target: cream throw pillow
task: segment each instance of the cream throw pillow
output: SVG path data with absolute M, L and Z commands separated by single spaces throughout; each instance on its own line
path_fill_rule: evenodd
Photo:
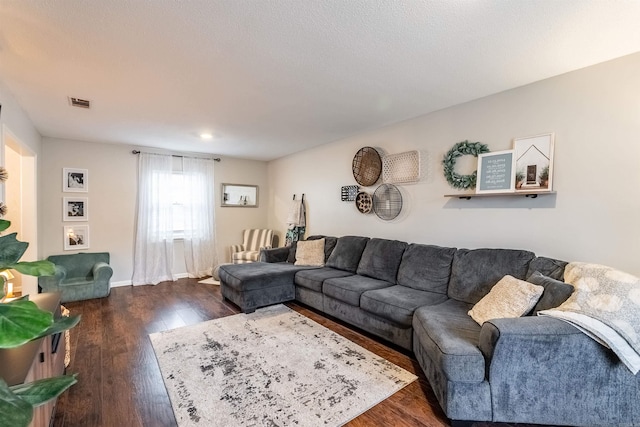
M 296 253 L 296 260 L 294 265 L 305 266 L 324 266 L 325 262 L 325 252 L 324 254 L 325 239 L 323 239 L 300 241 L 297 242 Z
M 517 318 L 527 313 L 533 308 L 540 298 L 545 288 L 540 286 L 506 275 L 492 288 L 490 292 L 477 303 L 468 313 L 477 323 L 481 325 L 488 320 L 499 318 Z

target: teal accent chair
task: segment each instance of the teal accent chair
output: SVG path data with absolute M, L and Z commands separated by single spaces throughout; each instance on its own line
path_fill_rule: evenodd
M 63 255 L 51 255 L 46 259 L 55 264 L 55 276 L 43 276 L 38 278 L 38 284 L 41 292 L 62 292 L 61 302 L 67 302 L 106 297 L 110 292 L 110 280 L 113 274 L 113 270 L 109 264 L 110 255 L 107 251 L 100 253 L 82 253 Z

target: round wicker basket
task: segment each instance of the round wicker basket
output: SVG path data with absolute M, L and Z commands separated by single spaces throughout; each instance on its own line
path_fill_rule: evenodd
M 373 205 L 372 199 L 371 195 L 365 192 L 359 192 L 356 197 L 355 204 L 359 212 L 366 214 L 371 212 Z
M 362 186 L 370 186 L 376 183 L 380 176 L 382 169 L 382 161 L 377 149 L 370 147 L 362 147 L 354 156 L 352 164 L 352 169 L 355 180 Z

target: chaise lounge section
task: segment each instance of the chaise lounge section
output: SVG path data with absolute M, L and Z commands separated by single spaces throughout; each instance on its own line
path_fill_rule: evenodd
M 593 426 L 640 426 L 640 379 L 632 374 L 611 351 L 563 321 L 547 317 L 530 316 L 491 319 L 480 325 L 467 313 L 505 277 L 534 281 L 540 278 L 550 283 L 534 311 L 555 307 L 568 298 L 551 285 L 570 286 L 561 283 L 566 262 L 536 255 L 531 251 L 508 249 L 460 249 L 358 236 L 331 237 L 313 236 L 306 240 L 324 239 L 324 265 L 296 265 L 296 246 L 261 251 L 260 262 L 247 265 L 223 265 L 220 269 L 222 293 L 244 311 L 293 299 L 353 325 L 414 353 L 446 415 L 456 424 L 477 421 Z

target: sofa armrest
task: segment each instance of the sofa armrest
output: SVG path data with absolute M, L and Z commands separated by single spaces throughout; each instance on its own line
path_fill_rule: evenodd
M 486 359 L 486 378 L 490 383 L 494 422 L 524 422 L 536 424 L 587 425 L 629 425 L 630 420 L 640 421 L 640 410 L 630 409 L 635 408 L 640 397 L 640 375 L 636 378 L 612 352 L 570 324 L 554 318 L 541 316 L 510 319 L 494 319 L 483 324 L 479 339 L 479 346 Z
M 108 264 L 104 262 L 96 262 L 93 267 L 92 270 L 94 281 L 99 282 L 108 282 L 113 275 L 113 271 L 112 267 Z
M 243 252 L 246 250 L 244 244 L 239 244 L 241 245 L 231 245 L 231 254 L 233 255 L 234 253 Z
M 288 257 L 290 247 L 281 247 L 283 248 L 265 249 L 261 249 L 259 257 L 259 261 L 264 262 L 272 263 L 281 262 L 286 262 Z
M 38 286 L 45 292 L 49 292 L 58 291 L 60 284 L 66 277 L 67 271 L 65 267 L 60 265 L 55 264 L 55 271 L 54 275 L 50 276 L 42 276 L 38 277 Z
M 569 324 L 557 319 L 541 316 L 527 316 L 513 319 L 494 319 L 484 323 L 480 332 L 479 347 L 487 360 L 491 362 L 498 346 L 508 346 L 512 347 L 525 346 L 528 350 L 533 345 L 540 345 L 544 343 L 559 343 L 576 339 L 580 341 L 583 337 L 589 339 L 581 331 Z M 565 344 L 563 350 L 570 350 L 569 346 Z

